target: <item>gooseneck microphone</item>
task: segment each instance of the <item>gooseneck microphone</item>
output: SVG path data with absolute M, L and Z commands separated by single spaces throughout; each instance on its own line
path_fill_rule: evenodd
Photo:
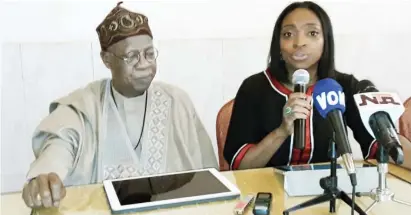
M 334 80 L 330 78 L 319 80 L 314 87 L 313 93 L 314 105 L 317 110 L 322 117 L 328 120 L 333 129 L 334 133 L 334 139 L 337 149 L 343 160 L 345 168 L 350 178 L 352 186 L 357 186 L 356 171 L 352 155 L 351 147 L 350 146 L 343 119 L 343 114 L 346 108 L 345 105 L 345 95 L 342 88 L 339 83 Z
M 306 93 L 306 89 L 309 82 L 309 72 L 303 69 L 297 69 L 293 74 L 292 78 L 292 82 L 294 85 L 294 92 L 297 92 Z M 305 119 L 296 119 L 294 122 L 294 142 L 293 144 L 294 148 L 302 150 L 305 146 Z
M 368 131 L 376 140 L 385 149 L 396 164 L 402 164 L 404 160 L 403 150 L 398 137 L 397 131 L 394 125 L 393 119 L 396 120 L 404 113 L 404 107 L 400 100 L 399 96 L 395 93 L 379 92 L 371 81 L 367 80 L 362 80 L 357 85 L 356 93 L 354 96 L 355 102 L 357 106 L 364 125 Z

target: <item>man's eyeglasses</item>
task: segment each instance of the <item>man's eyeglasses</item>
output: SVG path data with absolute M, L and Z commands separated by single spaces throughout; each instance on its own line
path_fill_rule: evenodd
M 117 56 L 116 54 L 112 53 L 111 54 L 124 62 L 128 64 L 133 65 L 137 64 L 140 60 L 141 59 L 141 55 L 143 55 L 146 60 L 150 63 L 152 63 L 157 59 L 158 55 L 158 50 L 153 47 L 151 47 L 141 51 L 138 50 L 127 53 L 125 56 Z

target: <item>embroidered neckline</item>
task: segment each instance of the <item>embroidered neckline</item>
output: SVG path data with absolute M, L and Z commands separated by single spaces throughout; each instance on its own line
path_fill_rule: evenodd
M 135 147 L 134 148 L 135 151 L 138 147 L 140 145 L 144 130 L 145 126 L 146 115 L 147 111 L 148 97 L 148 91 L 145 91 L 145 101 L 144 112 L 142 125 L 142 129 L 141 129 L 138 141 Z M 113 89 L 114 88 L 110 87 L 111 94 L 115 105 L 118 110 L 118 108 L 117 103 L 114 96 Z

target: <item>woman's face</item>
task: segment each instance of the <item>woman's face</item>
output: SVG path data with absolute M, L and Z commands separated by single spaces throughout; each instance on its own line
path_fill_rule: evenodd
M 280 42 L 281 56 L 286 63 L 287 67 L 293 70 L 300 69 L 316 69 L 319 61 L 323 52 L 324 40 L 321 23 L 317 16 L 311 10 L 304 8 L 298 8 L 291 12 L 284 18 L 281 29 Z

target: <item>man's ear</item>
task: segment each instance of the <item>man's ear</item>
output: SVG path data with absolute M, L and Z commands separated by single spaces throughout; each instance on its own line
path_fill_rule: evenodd
M 105 66 L 109 69 L 111 69 L 111 60 L 110 60 L 111 58 L 110 53 L 103 51 L 101 51 L 100 54 L 102 60 Z

